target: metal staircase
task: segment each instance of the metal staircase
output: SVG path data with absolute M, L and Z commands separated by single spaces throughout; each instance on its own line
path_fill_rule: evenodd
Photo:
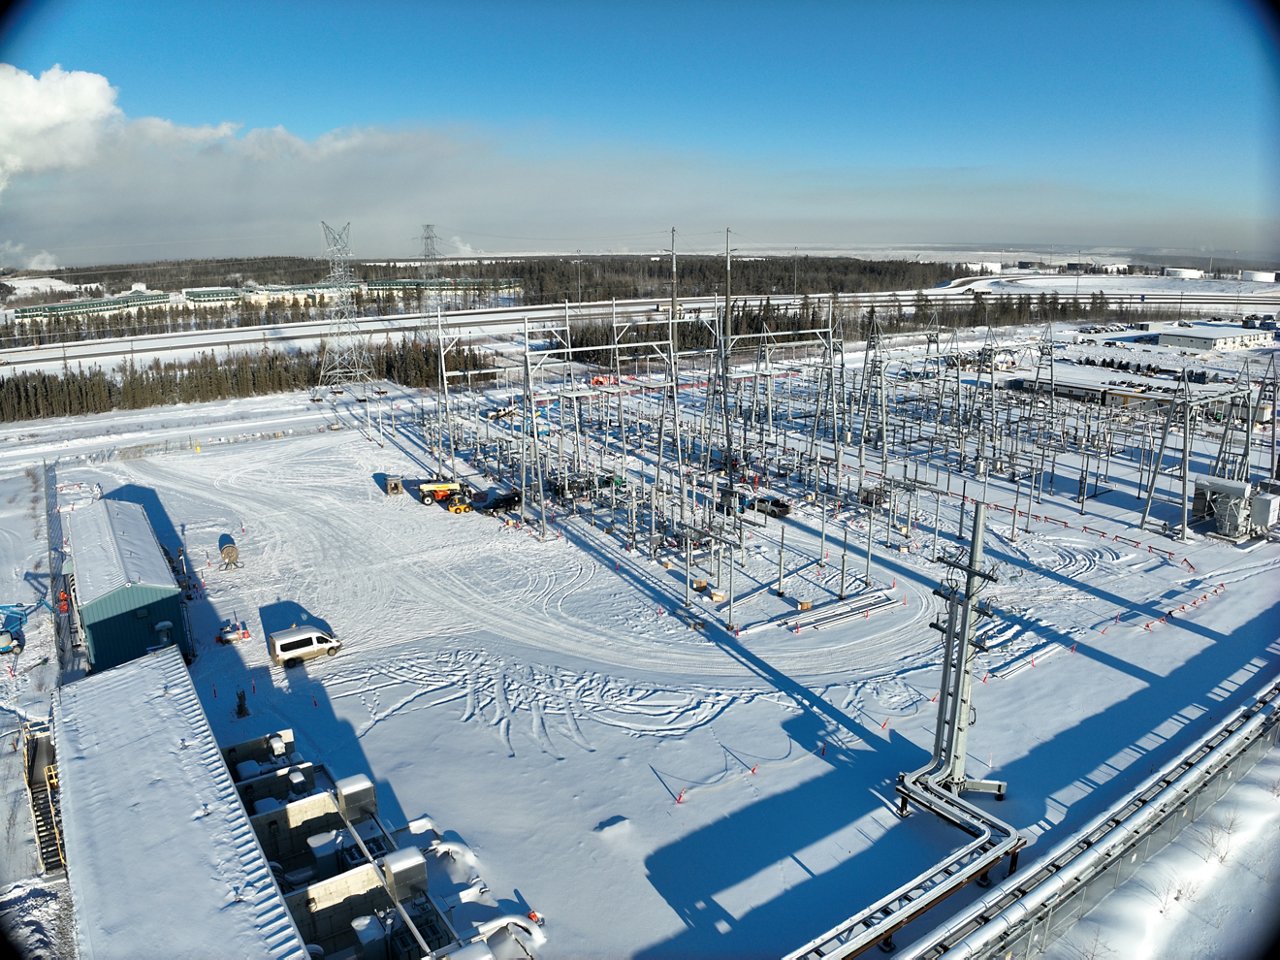
M 35 721 L 24 725 L 24 765 L 41 868 L 46 874 L 65 871 L 65 852 L 61 834 L 62 830 L 57 766 L 53 756 L 53 743 L 48 722 Z

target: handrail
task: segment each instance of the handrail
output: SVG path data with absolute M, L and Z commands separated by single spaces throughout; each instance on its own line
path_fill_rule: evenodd
M 56 763 L 51 763 L 45 768 L 44 777 L 49 806 L 50 819 L 59 860 L 62 867 L 66 866 L 65 852 L 58 822 L 58 811 L 55 805 L 55 793 L 59 786 L 57 767 Z

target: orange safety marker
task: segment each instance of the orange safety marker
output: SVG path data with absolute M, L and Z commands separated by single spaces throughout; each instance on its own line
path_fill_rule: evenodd
M 676 797 L 675 802 L 676 804 L 680 804 L 683 802 L 685 795 L 687 791 L 687 788 L 682 788 L 679 793 Z

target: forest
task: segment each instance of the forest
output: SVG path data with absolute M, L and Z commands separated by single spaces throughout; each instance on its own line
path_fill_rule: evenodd
M 123 362 L 113 373 L 97 367 L 89 369 L 64 369 L 61 373 L 22 372 L 0 378 L 0 421 L 6 422 L 237 398 L 309 389 L 319 381 L 320 357 L 314 350 L 292 353 L 264 350 L 216 356 L 208 351 L 189 361 L 154 361 L 146 366 Z M 411 388 L 437 387 L 440 382 L 439 346 L 434 339 L 382 344 L 371 349 L 373 379 L 398 383 Z M 467 381 L 482 382 L 490 375 L 483 372 L 483 358 L 472 348 L 457 348 L 445 352 L 446 369 L 468 373 Z
M 128 362 L 112 371 L 63 368 L 63 372 L 0 374 L 0 420 L 7 421 L 241 397 L 313 388 L 319 376 L 319 354 L 263 350 L 136 366 Z M 914 289 L 919 291 L 944 284 L 958 275 L 954 264 L 805 256 L 745 258 L 733 261 L 732 292 L 755 303 L 735 302 L 731 323 L 732 337 L 767 332 L 779 344 L 802 337 L 800 331 L 825 327 L 827 306 L 812 294 Z M 431 265 L 475 280 L 478 271 L 494 284 L 517 279 L 529 304 L 654 297 L 659 303 L 670 297 L 670 259 L 645 256 L 587 256 L 507 259 Z M 0 327 L 0 346 L 125 337 L 148 333 L 299 322 L 324 314 L 326 298 L 321 294 L 275 298 L 264 305 L 152 306 L 108 316 L 65 315 L 45 320 L 6 320 Z M 935 325 L 943 329 L 1095 319 L 1126 320 L 1124 308 L 1112 308 L 1101 293 L 1092 294 L 1087 303 L 1053 294 L 1036 297 L 975 294 L 965 306 L 935 306 L 920 292 L 912 298 L 860 309 L 844 304 L 832 319 L 847 341 L 866 341 L 876 321 L 884 334 L 905 333 Z M 140 281 L 158 289 L 246 282 L 301 283 L 322 281 L 328 264 L 303 258 L 260 258 L 253 260 L 166 261 L 137 265 L 112 265 L 66 272 L 65 280 L 123 290 Z M 413 388 L 437 386 L 439 377 L 437 346 L 430 340 L 375 346 L 373 377 Z M 724 262 L 720 257 L 692 256 L 677 259 L 678 292 L 682 295 L 723 294 Z M 574 354 L 576 359 L 611 369 L 613 329 L 609 324 L 586 321 L 572 325 L 573 346 L 598 348 Z M 355 297 L 358 315 L 393 315 L 421 307 L 421 302 L 389 292 Z M 704 321 L 680 324 L 680 349 L 707 349 L 715 341 L 710 314 Z M 473 348 L 461 348 L 446 353 L 448 369 L 476 371 L 486 366 Z M 364 264 L 360 272 L 364 280 L 404 276 L 405 268 Z M 805 298 L 800 311 L 782 310 L 770 300 L 798 294 Z M 1146 310 L 1144 320 L 1174 319 L 1175 311 Z
M 355 275 L 364 281 L 418 276 L 420 267 L 427 276 L 484 281 L 515 280 L 524 287 L 526 304 L 670 296 L 671 263 L 668 255 L 577 255 L 430 261 L 408 266 L 408 260 L 394 262 L 354 261 Z M 847 257 L 771 256 L 734 259 L 732 269 L 734 294 L 753 295 L 847 292 L 933 287 L 962 275 L 951 264 L 898 260 L 865 260 Z M 329 274 L 328 260 L 294 257 L 262 257 L 258 258 L 162 261 L 57 269 L 46 275 L 73 284 L 98 286 L 108 295 L 127 291 L 135 283 L 145 283 L 149 289 L 170 291 L 203 286 L 239 287 L 319 283 Z M 677 284 L 682 295 L 723 294 L 725 260 L 717 255 L 677 255 Z

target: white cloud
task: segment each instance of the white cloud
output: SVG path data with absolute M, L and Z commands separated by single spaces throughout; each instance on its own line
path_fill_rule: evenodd
M 27 252 L 25 245 L 13 243 L 9 241 L 2 241 L 0 245 L 0 266 L 32 270 L 52 270 L 57 268 L 58 264 L 53 254 L 46 250 L 41 250 L 33 254 Z
M 115 104 L 116 92 L 103 76 L 81 71 L 65 71 L 57 64 L 37 77 L 8 64 L 0 63 L 0 191 L 15 174 L 81 166 L 94 158 L 98 144 L 107 126 L 121 115 Z
M 887 155 L 879 165 L 803 169 L 803 157 L 821 154 L 818 147 L 797 146 L 794 161 L 765 170 L 731 158 L 624 144 L 595 148 L 566 144 L 539 129 L 344 128 L 308 141 L 280 126 L 242 130 L 230 122 L 187 127 L 163 118 L 127 118 L 115 107 L 115 92 L 102 76 L 51 69 L 38 78 L 0 63 L 0 245 L 53 251 L 63 263 L 81 264 L 195 256 L 322 255 L 320 222 L 351 223 L 352 250 L 358 257 L 414 256 L 421 223 L 435 223 L 451 241 L 442 252 L 659 250 L 668 242 L 667 228 L 679 227 L 678 249 L 714 251 L 730 224 L 743 243 L 758 247 L 820 244 L 836 247 L 899 241 L 1147 244 L 1186 235 L 1221 248 L 1277 248 L 1274 222 L 1229 210 L 1201 210 L 1134 183 L 1104 190 L 1084 184 L 1015 179 L 979 168 L 914 167 Z
M 128 135 L 137 136 L 154 143 L 191 144 L 202 144 L 234 137 L 239 125 L 230 122 L 196 127 L 183 127 L 163 118 L 145 117 L 129 122 Z

